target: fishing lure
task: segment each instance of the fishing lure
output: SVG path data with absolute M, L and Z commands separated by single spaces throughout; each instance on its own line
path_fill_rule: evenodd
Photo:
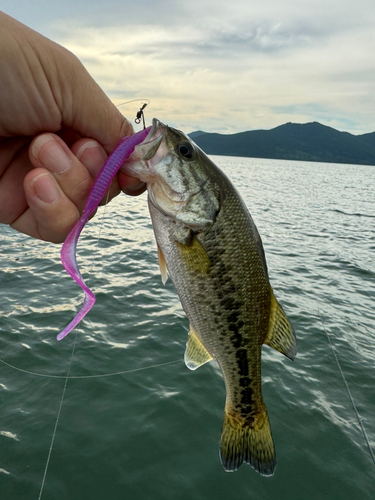
M 93 306 L 96 299 L 94 294 L 87 286 L 83 280 L 78 267 L 76 259 L 76 250 L 78 239 L 83 228 L 88 221 L 91 214 L 95 211 L 116 174 L 126 159 L 133 153 L 135 147 L 145 140 L 151 128 L 151 126 L 131 136 L 123 138 L 117 147 L 105 162 L 91 190 L 81 217 L 68 236 L 63 245 L 61 252 L 61 260 L 64 267 L 71 277 L 78 283 L 85 293 L 85 297 L 82 307 L 72 321 L 57 335 L 57 340 L 61 340 L 71 332 L 90 310 Z

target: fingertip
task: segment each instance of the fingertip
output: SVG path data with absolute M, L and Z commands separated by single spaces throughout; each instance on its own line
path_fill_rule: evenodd
M 57 243 L 63 242 L 70 231 L 79 218 L 79 213 L 78 209 L 64 194 L 53 175 L 45 169 L 37 168 L 28 173 L 24 180 L 24 190 L 29 208 L 13 225 L 14 228 L 21 231 L 38 237 L 46 241 Z
M 44 173 L 34 178 L 30 185 L 34 192 L 36 196 L 40 201 L 44 203 L 49 204 L 57 202 L 60 196 L 59 190 L 57 184 L 52 177 L 48 173 Z
M 104 149 L 97 141 L 90 139 L 81 139 L 72 146 L 72 151 L 78 159 L 88 170 L 92 178 L 96 178 L 106 159 L 107 159 L 107 155 Z
M 101 155 L 104 160 L 107 156 L 104 149 L 102 147 L 97 141 L 90 139 L 81 139 L 75 143 L 72 147 L 72 152 L 76 155 L 78 159 L 82 161 L 81 159 L 85 151 L 87 152 L 98 151 Z
M 72 162 L 72 154 L 67 146 L 59 137 L 49 133 L 42 134 L 35 138 L 32 142 L 29 149 L 29 156 L 33 165 L 37 167 L 42 167 L 56 174 L 62 174 L 69 168 Z
M 135 196 L 142 194 L 146 189 L 146 184 L 138 178 L 132 177 L 120 171 L 119 174 L 119 181 L 120 187 L 123 192 L 128 195 Z
M 127 188 L 123 190 L 124 193 L 130 196 L 138 196 L 145 192 L 147 187 L 146 184 L 143 183 L 141 186 L 136 189 L 132 188 L 132 189 Z
M 58 184 L 52 175 L 46 170 L 42 168 L 38 168 L 31 171 L 25 176 L 24 183 L 24 187 L 27 198 L 30 203 L 40 202 L 44 204 L 48 204 L 55 203 L 60 198 L 61 190 Z

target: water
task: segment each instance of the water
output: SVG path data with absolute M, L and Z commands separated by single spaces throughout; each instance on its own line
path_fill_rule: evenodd
M 151 224 L 144 195 L 136 199 L 120 196 L 87 226 L 79 245 L 79 261 L 82 272 L 97 295 L 97 304 L 77 330 L 59 344 L 54 337 L 72 318 L 83 300 L 79 288 L 64 271 L 59 260 L 59 247 L 30 239 L 2 226 L 0 230 L 0 360 L 0 489 L 2 500 L 38 499 L 70 361 L 71 367 L 42 494 L 44 500 L 187 500 L 275 500 L 372 499 L 375 486 L 375 468 L 325 332 L 331 337 L 370 443 L 375 450 L 375 374 L 374 289 L 375 213 L 374 203 L 375 167 L 218 157 L 214 161 L 229 174 L 243 196 L 262 235 L 273 288 L 296 329 L 299 353 L 294 363 L 265 345 L 263 349 L 263 390 L 270 417 L 277 454 L 277 468 L 273 478 L 263 478 L 245 464 L 234 474 L 225 473 L 219 461 L 218 448 L 225 392 L 218 368 L 212 362 L 191 373 L 182 363 L 188 325 L 170 281 L 165 287 L 161 283 Z

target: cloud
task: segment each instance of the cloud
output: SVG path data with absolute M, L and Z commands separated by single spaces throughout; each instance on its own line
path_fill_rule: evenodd
M 64 45 L 77 54 L 93 76 L 116 103 L 139 97 L 151 99 L 150 111 L 161 119 L 186 130 L 200 129 L 230 132 L 255 128 L 270 128 L 287 121 L 304 122 L 318 120 L 341 129 L 349 125 L 352 132 L 368 132 L 373 130 L 375 60 L 371 49 L 375 44 L 375 5 L 373 0 L 317 0 L 313 2 L 305 0 L 234 0 L 220 3 L 216 0 L 144 1 L 109 0 L 105 4 L 97 0 L 77 2 L 66 0 L 63 7 L 56 1 L 36 0 L 31 6 L 25 1 L 21 20 L 27 17 L 32 26 Z M 8 13 L 17 8 L 14 1 L 9 3 Z

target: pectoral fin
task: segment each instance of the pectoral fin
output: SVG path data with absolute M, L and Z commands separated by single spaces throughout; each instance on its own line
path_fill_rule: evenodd
M 183 244 L 177 241 L 176 243 L 180 251 L 181 258 L 182 258 L 188 268 L 192 271 L 197 273 L 204 274 L 208 272 L 211 266 L 211 263 L 208 255 L 206 251 L 198 240 L 194 235 L 187 244 Z
M 296 345 L 296 340 L 293 328 L 281 306 L 271 290 L 271 306 L 269 326 L 269 330 L 265 339 L 264 343 L 274 348 L 292 360 L 293 360 L 297 352 Z
M 159 246 L 160 245 L 157 245 L 158 255 L 159 266 L 161 274 L 161 277 L 163 285 L 167 282 L 168 276 L 167 268 L 165 259 L 163 254 Z
M 194 330 L 190 324 L 190 328 L 184 357 L 186 366 L 191 370 L 195 370 L 205 363 L 210 361 L 213 359 L 204 346 Z

